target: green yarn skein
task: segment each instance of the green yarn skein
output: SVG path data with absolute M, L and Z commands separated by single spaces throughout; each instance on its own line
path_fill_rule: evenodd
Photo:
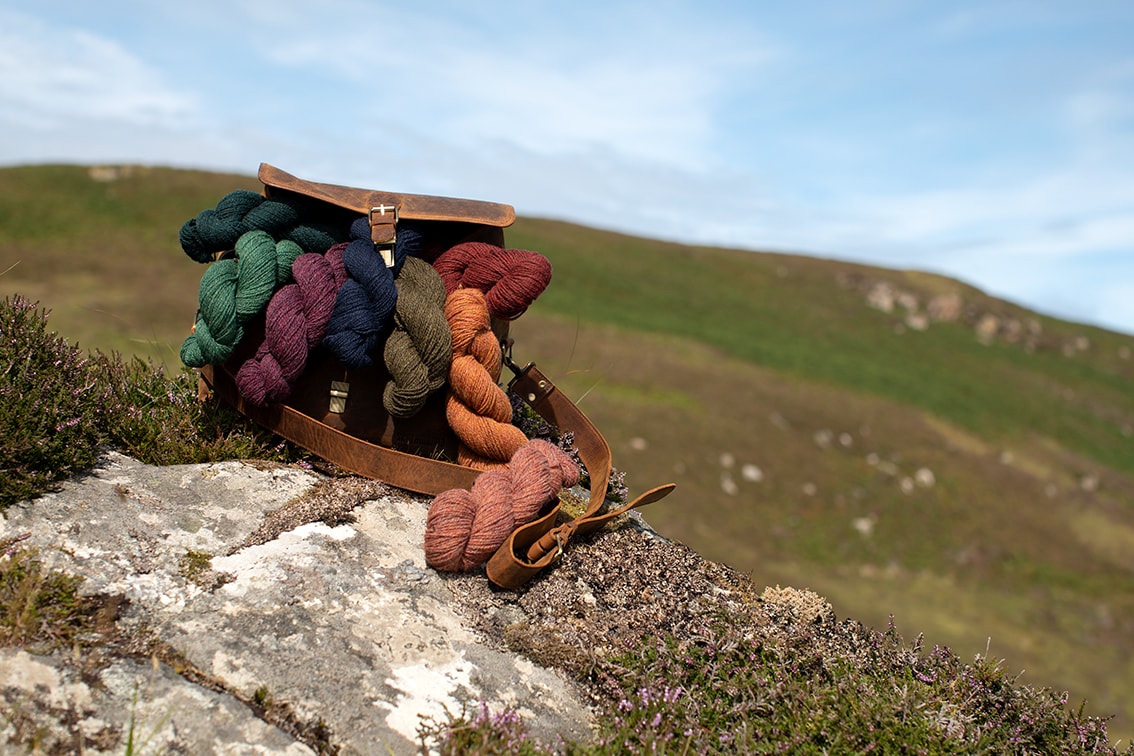
M 304 250 L 295 242 L 287 239 L 277 243 L 268 232 L 257 230 L 241 235 L 235 245 L 235 258 L 226 258 L 211 264 L 202 277 L 199 292 L 199 313 L 194 332 L 183 343 L 180 352 L 182 362 L 189 367 L 200 367 L 207 364 L 218 364 L 227 360 L 243 336 L 243 324 L 264 310 L 274 292 L 291 280 L 291 265 Z

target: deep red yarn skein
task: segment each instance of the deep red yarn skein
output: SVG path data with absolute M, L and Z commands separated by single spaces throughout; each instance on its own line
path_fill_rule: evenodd
M 514 529 L 537 518 L 545 506 L 556 498 L 560 490 L 576 485 L 580 477 L 579 467 L 566 452 L 544 440 L 534 438 L 518 450 L 506 466 L 482 473 L 476 480 L 470 490 L 454 489 L 439 494 L 431 503 L 427 517 L 424 548 L 427 564 L 442 571 L 468 571 L 486 562 L 500 547 Z
M 475 288 L 485 293 L 487 306 L 492 316 L 504 320 L 513 320 L 519 317 L 546 288 L 552 278 L 552 266 L 544 256 L 536 252 L 517 249 L 506 249 L 483 242 L 465 242 L 454 246 L 438 257 L 433 264 L 445 284 L 447 293 L 451 294 L 459 288 Z

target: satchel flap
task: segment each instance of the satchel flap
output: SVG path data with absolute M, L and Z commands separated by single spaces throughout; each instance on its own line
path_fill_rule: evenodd
M 424 195 L 387 192 L 305 181 L 266 163 L 261 163 L 257 176 L 269 191 L 273 188 L 292 192 L 318 199 L 365 215 L 378 208 L 395 206 L 399 218 L 406 219 L 476 223 L 504 228 L 511 225 L 515 219 L 514 208 L 509 205 L 481 201 Z

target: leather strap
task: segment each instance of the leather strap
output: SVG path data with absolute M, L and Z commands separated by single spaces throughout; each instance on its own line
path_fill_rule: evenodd
M 265 195 L 270 197 L 273 189 L 290 191 L 370 216 L 373 225 L 387 225 L 374 223 L 384 207 L 387 212 L 396 209 L 397 219 L 409 219 L 457 222 L 488 225 L 503 228 L 511 225 L 515 219 L 514 209 L 510 205 L 474 200 L 380 191 L 334 185 L 303 180 L 267 163 L 261 163 L 257 176 L 265 186 Z M 391 217 L 390 228 L 396 219 Z
M 285 404 L 275 403 L 264 406 L 253 405 L 242 398 L 232 376 L 224 366 L 206 365 L 200 369 L 200 376 L 207 389 L 261 426 L 348 471 L 417 493 L 434 496 L 452 488 L 470 488 L 480 471 L 459 465 L 403 452 L 366 441 L 327 425 Z
M 675 484 L 663 485 L 646 492 L 629 503 L 611 511 L 603 512 L 611 469 L 612 456 L 606 440 L 585 414 L 543 374 L 532 362 L 518 371 L 508 386 L 544 419 L 556 427 L 573 432 L 576 449 L 590 477 L 590 497 L 584 513 L 568 522 L 558 526 L 559 505 L 535 521 L 522 526 L 512 533 L 486 565 L 489 580 L 503 588 L 512 589 L 520 587 L 562 554 L 573 535 L 593 532 L 630 509 L 660 500 L 674 490 Z

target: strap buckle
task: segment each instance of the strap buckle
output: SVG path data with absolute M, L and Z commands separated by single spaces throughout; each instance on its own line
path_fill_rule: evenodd
M 393 268 L 395 264 L 396 228 L 399 218 L 399 213 L 396 205 L 389 205 L 381 204 L 370 208 L 369 214 L 369 223 L 371 230 L 371 236 L 376 250 L 381 256 L 387 268 Z

